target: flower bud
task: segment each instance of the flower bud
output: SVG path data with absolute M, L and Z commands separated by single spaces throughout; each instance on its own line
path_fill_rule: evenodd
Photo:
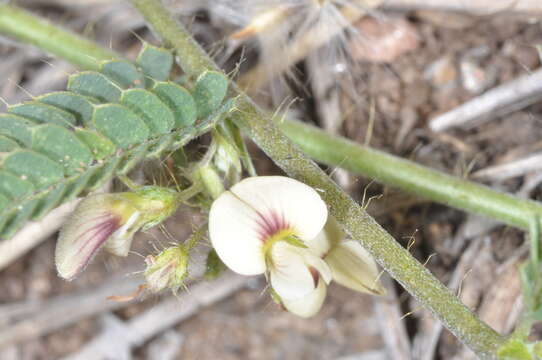
M 242 170 L 239 152 L 235 145 L 217 131 L 213 133 L 213 139 L 216 143 L 217 147 L 213 160 L 215 167 L 229 178 L 233 178 L 238 180 L 241 174 Z
M 188 252 L 183 245 L 177 245 L 164 250 L 156 256 L 148 256 L 146 259 L 147 267 L 144 273 L 148 289 L 153 292 L 157 293 L 170 288 L 175 294 L 183 284 L 188 272 L 188 262 L 189 256 Z
M 86 267 L 93 257 L 101 247 L 105 247 L 107 251 L 118 256 L 126 256 L 129 252 L 134 233 L 140 229 L 145 230 L 160 223 L 173 213 L 177 207 L 176 197 L 177 193 L 173 190 L 155 186 L 147 186 L 132 192 L 92 195 L 82 200 L 61 230 L 58 239 L 55 254 L 56 267 L 60 276 L 66 279 L 71 280 Z

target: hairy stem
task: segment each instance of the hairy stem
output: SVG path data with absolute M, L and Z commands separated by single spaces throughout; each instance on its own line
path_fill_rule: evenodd
M 317 188 L 330 207 L 330 213 L 338 219 L 352 237 L 359 240 L 391 274 L 414 296 L 427 307 L 462 341 L 470 347 L 482 358 L 495 358 L 496 348 L 505 340 L 477 318 L 447 289 L 436 279 L 352 200 L 343 192 L 276 127 L 272 120 L 245 96 L 232 86 L 233 95 L 239 95 L 235 120 L 257 142 L 260 147 L 290 175 Z M 181 65 L 186 72 L 194 76 L 208 69 L 216 69 L 214 62 L 208 58 L 191 37 L 168 13 L 158 1 L 148 0 L 131 0 L 145 17 L 155 31 L 166 43 L 177 51 Z M 84 39 L 58 28 L 52 31 L 59 38 L 69 39 L 70 45 L 55 45 L 55 38 L 47 37 L 24 28 L 37 29 L 45 22 L 25 13 L 25 20 L 17 24 L 18 31 L 7 29 L 4 23 L 0 25 L 0 32 L 8 33 L 20 40 L 32 43 L 83 68 L 91 68 L 97 61 L 110 59 L 116 55 Z M 384 182 L 391 181 L 389 176 L 376 175 L 384 173 L 375 160 L 372 172 L 363 169 L 368 166 L 359 165 L 357 170 L 352 166 L 352 170 L 376 177 Z M 434 191 L 423 191 L 424 181 L 418 184 L 417 190 L 423 197 L 457 206 L 443 193 L 437 198 Z M 305 143 L 323 141 L 307 125 L 293 124 L 307 128 Z M 336 164 L 343 166 L 347 154 L 339 155 L 344 147 L 337 148 L 332 145 L 332 152 L 337 152 Z M 478 203 L 480 213 L 495 217 L 491 211 L 483 210 L 483 206 L 495 207 L 489 202 Z M 319 153 L 326 151 L 323 146 L 318 151 L 307 148 L 308 152 L 322 161 L 327 162 Z M 286 129 L 296 141 L 303 129 Z M 393 185 L 409 190 L 415 189 L 394 181 Z M 0 24 L 4 8 L 13 11 L 12 7 L 0 5 Z M 397 171 L 396 177 L 407 178 Z M 435 181 L 440 181 L 440 176 L 434 176 Z M 395 159 L 408 163 L 405 159 Z M 301 141 L 303 148 L 308 146 Z M 464 206 L 468 211 L 474 209 Z
M 290 141 L 266 114 L 245 95 L 232 85 L 232 95 L 238 96 L 237 110 L 232 117 L 237 125 L 248 134 L 269 157 L 289 175 L 310 185 L 317 189 L 330 208 L 330 212 L 353 238 L 359 240 L 362 244 L 393 277 L 397 280 L 414 296 L 434 313 L 456 336 L 478 354 L 482 358 L 494 358 L 496 349 L 503 341 L 502 337 L 482 322 L 443 285 L 401 246 L 354 201 L 335 184 L 316 164 L 306 157 L 300 149 Z M 131 0 L 161 39 L 176 50 L 179 63 L 189 75 L 196 76 L 205 70 L 219 70 L 214 63 L 181 25 L 175 21 L 159 0 Z
M 290 139 L 300 146 L 305 153 L 318 161 L 331 166 L 337 166 L 357 174 L 364 175 L 383 183 L 440 203 L 499 220 L 509 225 L 529 230 L 532 225 L 532 219 L 534 215 L 542 216 L 542 205 L 537 202 L 519 198 L 512 195 L 494 190 L 488 187 L 439 172 L 398 157 L 366 147 L 344 138 L 332 135 L 314 127 L 295 121 L 284 121 L 279 126 Z
M 6 34 L 24 42 L 32 44 L 38 47 L 64 59 L 86 70 L 98 70 L 100 61 L 119 57 L 113 52 L 105 49 L 88 40 L 36 17 L 18 8 L 8 5 L 0 4 L 0 33 Z

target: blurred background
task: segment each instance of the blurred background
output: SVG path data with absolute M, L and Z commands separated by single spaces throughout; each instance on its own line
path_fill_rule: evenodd
M 307 122 L 366 145 L 416 161 L 427 166 L 527 198 L 540 199 L 542 192 L 542 76 L 538 46 L 542 46 L 542 4 L 537 0 L 494 1 L 394 0 L 268 0 L 167 0 L 167 4 L 217 62 L 264 107 Z M 77 281 L 65 282 L 57 277 L 54 266 L 55 233 L 64 218 L 74 208 L 69 205 L 57 210 L 16 241 L 0 241 L 0 360 L 69 359 L 335 359 L 346 360 L 445 359 L 470 359 L 474 356 L 396 284 L 383 275 L 389 295 L 376 299 L 332 284 L 322 311 L 312 319 L 301 319 L 281 310 L 267 295 L 264 279 L 240 277 L 228 272 L 213 282 L 197 282 L 177 295 L 152 296 L 140 301 L 120 302 L 106 300 L 107 296 L 132 294 L 142 282 L 145 256 L 156 252 L 170 242 L 184 240 L 195 225 L 202 222 L 201 215 L 182 208 L 164 227 L 137 236 L 132 254 L 124 260 L 101 253 Z M 512 332 L 521 310 L 520 283 L 517 267 L 529 252 L 521 231 L 402 193 L 336 168 L 325 168 L 357 201 L 375 195 L 367 210 L 421 262 L 494 328 L 503 333 Z M 15 4 L 86 36 L 133 59 L 141 47 L 140 39 L 159 44 L 127 1 L 83 0 L 18 0 Z M 0 109 L 50 91 L 65 89 L 67 76 L 77 69 L 64 61 L 0 35 Z M 253 145 L 251 150 L 259 175 L 281 172 Z M 199 248 L 191 276 L 197 280 L 209 245 Z M 202 154 L 208 142 L 205 136 L 189 146 Z M 276 14 L 276 19 L 258 28 L 263 14 Z

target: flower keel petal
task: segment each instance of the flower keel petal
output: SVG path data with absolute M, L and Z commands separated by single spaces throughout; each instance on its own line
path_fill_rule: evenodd
M 315 289 L 306 296 L 296 300 L 283 300 L 282 303 L 285 308 L 290 312 L 301 317 L 306 318 L 311 317 L 318 313 L 322 306 L 324 302 L 327 292 L 327 288 L 326 284 L 322 281 L 320 281 L 316 289 Z
M 325 280 L 329 280 L 330 271 L 326 263 L 314 255 L 310 253 L 310 250 L 293 246 L 285 242 L 280 242 L 275 245 L 271 251 L 271 255 L 272 263 L 269 268 L 270 283 L 276 293 L 283 299 L 292 300 L 301 298 L 307 295 L 314 290 L 317 286 L 321 277 L 321 269 L 325 274 Z

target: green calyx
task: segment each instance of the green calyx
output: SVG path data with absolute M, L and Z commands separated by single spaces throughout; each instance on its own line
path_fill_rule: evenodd
M 141 213 L 141 217 L 140 221 L 142 225 L 142 229 L 145 230 L 155 226 L 163 221 L 174 213 L 179 205 L 177 201 L 178 192 L 172 189 L 158 186 L 145 186 L 133 192 L 124 193 L 120 194 L 123 198 L 129 202 Z

